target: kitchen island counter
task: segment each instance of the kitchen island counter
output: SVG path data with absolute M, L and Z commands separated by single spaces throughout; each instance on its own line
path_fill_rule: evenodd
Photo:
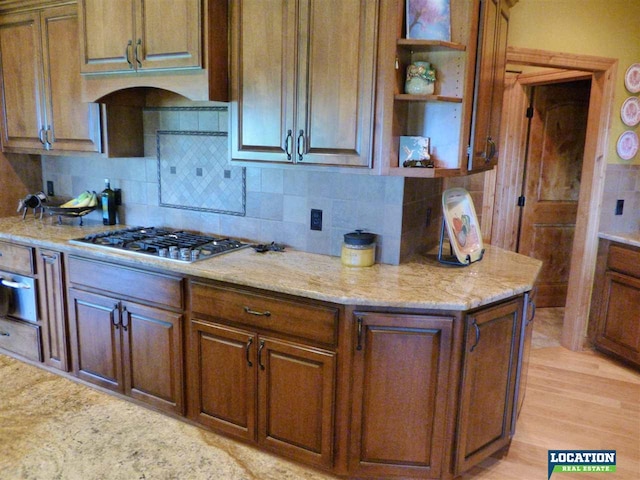
M 366 268 L 343 267 L 338 257 L 301 252 L 287 248 L 285 252 L 258 253 L 249 248 L 193 263 L 187 263 L 108 249 L 70 244 L 69 240 L 109 229 L 121 229 L 123 225 L 108 227 L 98 224 L 81 226 L 57 223 L 55 217 L 34 218 L 30 216 L 23 220 L 20 216 L 0 219 L 0 239 L 56 250 L 69 254 L 75 254 L 134 267 L 157 269 L 178 274 L 219 281 L 340 304 L 465 311 L 518 295 L 531 290 L 541 266 L 538 260 L 488 245 L 483 260 L 466 267 L 441 265 L 434 255 L 417 256 L 411 261 L 398 265 L 377 264 Z

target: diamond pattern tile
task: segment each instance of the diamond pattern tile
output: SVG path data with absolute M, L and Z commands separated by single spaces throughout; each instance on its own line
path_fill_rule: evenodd
M 245 216 L 246 207 L 246 175 L 244 167 L 230 166 L 228 162 L 228 147 L 227 134 L 222 132 L 179 131 L 157 131 L 158 168 L 160 199 L 160 206 Z

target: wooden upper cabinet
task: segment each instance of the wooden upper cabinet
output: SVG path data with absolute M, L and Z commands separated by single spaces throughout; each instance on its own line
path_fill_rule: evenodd
M 509 14 L 507 1 L 503 0 L 480 0 L 480 16 L 476 70 L 476 81 L 474 94 L 473 117 L 470 143 L 471 147 L 467 169 L 471 172 L 489 169 L 498 163 L 499 156 L 498 147 L 504 82 Z
M 238 160 L 354 166 L 369 166 L 372 146 L 374 83 L 378 2 L 362 2 L 358 0 L 332 1 L 329 9 L 326 2 L 315 0 L 286 0 L 266 3 L 258 0 L 244 0 L 232 3 L 231 15 L 232 27 L 232 158 Z
M 75 5 L 70 5 L 21 13 L 5 15 L 0 18 L 0 57 L 2 64 L 2 141 L 3 151 L 28 153 L 80 151 L 85 152 L 98 152 L 101 148 L 101 136 L 98 105 L 82 103 L 77 48 L 78 21 Z
M 79 1 L 81 18 L 80 41 L 82 59 L 81 68 L 82 73 L 107 73 L 159 69 L 200 68 L 202 64 L 202 2 L 198 0 L 83 0 Z

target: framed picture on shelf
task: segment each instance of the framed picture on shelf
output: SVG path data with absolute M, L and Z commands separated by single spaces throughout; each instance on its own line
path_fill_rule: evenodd
M 406 22 L 407 28 L 406 37 L 412 39 L 451 41 L 450 12 L 450 0 L 406 0 Z
M 405 167 L 423 167 L 432 168 L 433 164 L 429 150 L 430 150 L 430 137 L 414 136 L 400 136 L 399 165 Z

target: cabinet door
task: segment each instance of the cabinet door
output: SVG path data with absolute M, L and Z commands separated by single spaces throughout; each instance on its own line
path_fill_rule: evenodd
M 72 359 L 73 357 L 73 373 L 82 379 L 112 390 L 124 392 L 122 364 L 119 305 L 118 301 L 112 298 L 80 291 L 72 288 L 68 290 Z
M 258 345 L 259 390 L 258 405 L 259 418 L 258 425 L 258 443 L 270 449 L 309 464 L 329 467 L 333 465 L 333 429 L 335 394 L 335 353 L 288 342 L 262 337 Z
M 373 124 L 374 85 L 376 28 L 378 8 L 378 1 L 343 0 L 331 3 L 329 9 L 325 0 L 311 0 L 300 3 L 300 15 L 298 29 L 298 72 L 296 125 L 293 133 L 296 139 L 296 162 L 352 166 L 370 166 Z
M 473 119 L 471 137 L 471 148 L 468 167 L 468 171 L 477 171 L 491 168 L 497 163 L 499 155 L 498 151 L 501 107 L 502 103 L 508 27 L 508 7 L 503 0 L 480 0 L 480 19 L 477 57 L 476 64 L 476 81 L 473 105 Z
M 123 340 L 124 389 L 126 394 L 162 409 L 181 414 L 183 413 L 182 320 L 182 315 L 155 308 L 143 306 L 129 302 L 122 302 L 121 329 Z
M 47 250 L 40 250 L 38 255 L 39 289 L 40 312 L 42 323 L 43 340 L 45 364 L 64 371 L 69 371 L 68 340 L 64 290 L 64 282 L 61 258 L 61 253 Z
M 83 103 L 81 97 L 82 92 L 78 46 L 78 19 L 76 6 L 69 6 L 44 10 L 42 14 L 43 50 L 44 69 L 47 80 L 45 85 L 47 141 L 51 150 L 94 152 L 101 152 L 101 130 L 99 105 L 95 103 Z
M 522 336 L 520 344 L 522 352 L 520 356 L 520 369 L 517 389 L 516 410 L 513 422 L 512 433 L 515 433 L 515 425 L 523 404 L 526 390 L 533 333 L 535 316 L 535 293 L 531 292 L 525 295 L 524 309 L 522 329 Z
M 255 442 L 257 369 L 256 362 L 257 337 L 254 333 L 225 326 L 192 320 L 190 336 L 189 417 L 204 425 Z
M 135 69 L 134 54 L 135 23 L 133 0 L 79 0 L 80 26 L 80 35 L 81 69 L 82 73 L 95 73 L 106 72 L 127 71 Z
M 357 337 L 354 359 L 350 470 L 354 475 L 387 478 L 391 476 L 438 478 L 442 475 L 445 440 L 446 403 L 452 343 L 453 319 L 448 317 L 356 313 Z
M 136 5 L 136 23 L 134 43 L 134 60 L 138 69 L 146 70 L 153 69 L 167 69 L 197 67 L 202 66 L 202 56 L 200 47 L 202 40 L 202 23 L 201 0 L 137 0 Z
M 595 342 L 598 348 L 614 354 L 640 367 L 640 279 L 608 270 L 604 276 L 604 284 L 600 287 L 603 291 L 600 309 L 599 318 Z
M 233 159 L 278 162 L 293 162 L 295 147 L 294 123 L 296 15 L 296 2 L 292 0 L 273 0 L 267 3 L 262 0 L 244 0 L 231 3 L 232 47 L 232 60 L 231 145 Z
M 39 16 L 37 12 L 25 13 L 0 17 L 0 49 L 2 97 L 2 150 L 17 149 L 27 149 L 40 150 L 44 149 L 43 139 L 45 122 L 44 101 L 44 84 Z
M 509 444 L 514 400 L 516 374 L 519 351 L 520 327 L 522 319 L 522 299 L 512 301 L 485 309 L 466 317 L 465 350 L 464 354 L 460 404 L 456 442 L 455 474 L 460 474 Z

